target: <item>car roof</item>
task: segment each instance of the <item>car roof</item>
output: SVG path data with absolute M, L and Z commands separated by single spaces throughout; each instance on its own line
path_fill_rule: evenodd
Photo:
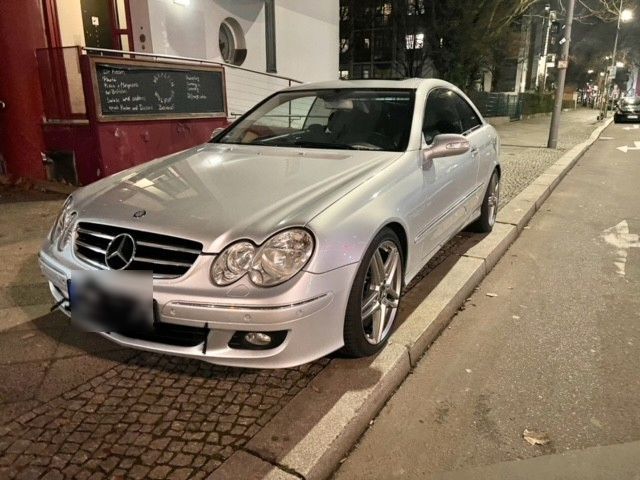
M 340 80 L 302 84 L 291 87 L 285 90 L 303 90 L 326 89 L 348 89 L 352 88 L 373 89 L 425 89 L 427 90 L 436 86 L 445 86 L 451 88 L 455 88 L 453 85 L 443 80 L 437 79 L 410 78 L 399 80 Z

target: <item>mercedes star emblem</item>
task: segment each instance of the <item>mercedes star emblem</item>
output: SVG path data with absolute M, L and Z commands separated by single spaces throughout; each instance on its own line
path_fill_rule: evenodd
M 113 238 L 108 245 L 105 252 L 105 264 L 112 270 L 122 270 L 128 267 L 134 260 L 136 249 L 136 244 L 134 239 L 130 234 L 122 233 Z

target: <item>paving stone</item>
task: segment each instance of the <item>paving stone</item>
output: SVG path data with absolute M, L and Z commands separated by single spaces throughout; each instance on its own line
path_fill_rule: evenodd
M 150 471 L 148 475 L 150 479 L 164 479 L 168 475 L 171 470 L 171 467 L 167 466 L 157 466 Z

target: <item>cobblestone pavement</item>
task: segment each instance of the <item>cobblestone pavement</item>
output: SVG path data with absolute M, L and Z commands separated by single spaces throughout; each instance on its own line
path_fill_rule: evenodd
M 294 369 L 274 370 L 246 370 L 215 366 L 200 362 L 124 349 L 95 335 L 79 333 L 70 328 L 64 315 L 48 312 L 50 303 L 47 288 L 37 269 L 36 252 L 61 201 L 37 197 L 38 201 L 26 202 L 29 196 L 10 191 L 12 202 L 3 204 L 3 222 L 0 226 L 0 432 L 0 478 L 91 478 L 205 478 L 258 431 L 331 360 L 326 358 Z M 576 111 L 564 116 L 560 151 L 544 150 L 548 117 L 513 123 L 499 127 L 503 145 L 503 172 L 502 205 L 524 188 L 571 146 L 586 139 L 592 133 L 594 116 L 591 111 Z M 449 256 L 452 250 L 470 234 L 462 233 L 446 245 L 429 263 L 408 289 Z
M 559 148 L 555 150 L 546 149 L 550 117 L 537 118 L 501 125 L 497 127 L 502 143 L 501 161 L 503 172 L 501 184 L 501 206 L 505 205 L 557 160 L 568 150 L 577 144 L 587 140 L 597 126 L 596 121 L 597 112 L 590 109 L 582 109 L 574 111 L 563 113 L 559 138 Z
M 293 369 L 251 371 L 214 366 L 201 362 L 145 353 L 141 354 L 24 415 L 0 430 L 0 466 L 0 478 L 59 478 L 90 479 L 111 478 L 192 479 L 205 478 L 261 428 L 329 362 L 328 358 Z

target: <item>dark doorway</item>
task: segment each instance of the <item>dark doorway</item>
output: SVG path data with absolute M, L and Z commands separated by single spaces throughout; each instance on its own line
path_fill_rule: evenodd
M 83 22 L 85 42 L 87 47 L 109 49 L 114 49 L 112 25 L 112 16 L 110 2 L 109 0 L 81 0 L 81 6 Z

